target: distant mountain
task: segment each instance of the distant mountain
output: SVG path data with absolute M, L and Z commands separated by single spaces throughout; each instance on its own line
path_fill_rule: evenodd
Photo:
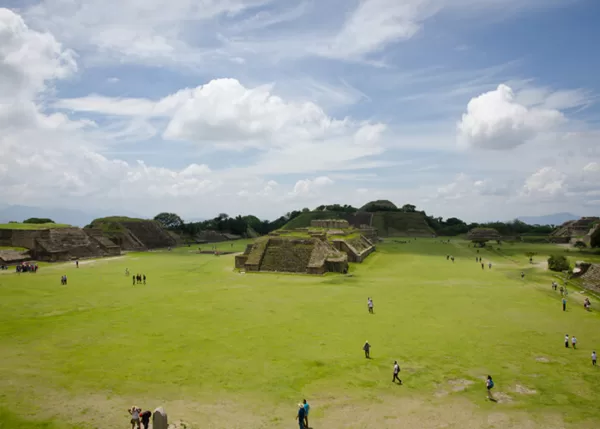
M 26 219 L 33 217 L 45 218 L 49 218 L 58 223 L 62 223 L 82 227 L 89 224 L 93 219 L 116 213 L 96 212 L 85 212 L 80 210 L 54 207 L 49 208 L 43 207 L 36 207 L 16 205 L 9 205 L 0 208 L 0 223 L 7 223 L 11 221 L 21 222 Z M 123 216 L 140 217 L 134 213 L 120 210 L 118 214 Z
M 576 220 L 582 217 L 571 213 L 564 212 L 554 214 L 539 216 L 522 216 L 518 217 L 519 220 L 527 224 L 532 225 L 558 225 L 562 224 L 567 221 Z

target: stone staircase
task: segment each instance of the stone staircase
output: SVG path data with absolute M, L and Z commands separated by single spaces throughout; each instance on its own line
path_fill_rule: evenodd
M 309 263 L 314 246 L 314 241 L 310 240 L 292 240 L 270 239 L 261 262 L 260 267 L 260 271 L 295 272 L 305 272 Z

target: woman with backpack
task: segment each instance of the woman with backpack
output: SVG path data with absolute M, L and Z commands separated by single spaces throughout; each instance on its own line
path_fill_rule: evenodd
M 491 390 L 494 386 L 494 383 L 491 376 L 489 375 L 488 374 L 486 381 L 487 395 L 488 399 L 493 400 L 494 400 Z

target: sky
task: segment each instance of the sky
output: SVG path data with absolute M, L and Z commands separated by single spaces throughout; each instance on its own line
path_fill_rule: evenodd
M 65 0 L 3 0 L 0 9 L 0 201 L 7 204 L 137 213 L 149 217 L 166 210 L 188 218 L 210 218 L 220 213 L 251 214 L 270 220 L 294 209 L 337 203 L 359 206 L 374 199 L 388 199 L 400 206 L 409 203 L 435 216 L 458 217 L 470 221 L 498 220 L 568 211 L 582 215 L 600 215 L 600 57 L 598 53 L 600 2 L 591 0 Z

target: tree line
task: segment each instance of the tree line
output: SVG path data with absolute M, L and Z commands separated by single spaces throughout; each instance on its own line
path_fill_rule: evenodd
M 255 216 L 251 215 L 232 217 L 225 213 L 220 214 L 214 218 L 195 222 L 184 222 L 181 217 L 174 213 L 159 213 L 154 219 L 167 229 L 189 236 L 194 236 L 203 231 L 209 230 L 245 236 L 252 231 L 259 235 L 265 235 L 284 226 L 288 222 L 304 213 L 311 211 L 308 207 L 301 210 L 295 210 L 287 213 L 272 221 L 262 220 Z M 406 204 L 398 208 L 385 204 L 378 204 L 374 202 L 366 205 L 362 210 L 371 212 L 382 211 L 389 211 L 413 213 L 422 213 L 428 225 L 440 236 L 454 236 L 466 233 L 474 228 L 492 228 L 496 230 L 503 236 L 532 235 L 547 235 L 556 227 L 553 225 L 529 225 L 517 219 L 508 222 L 504 222 L 468 223 L 456 217 L 444 218 L 427 215 L 424 211 L 417 210 L 416 205 Z M 315 208 L 314 211 L 326 211 L 344 213 L 357 213 L 359 209 L 350 205 L 331 204 L 333 205 L 321 205 Z

